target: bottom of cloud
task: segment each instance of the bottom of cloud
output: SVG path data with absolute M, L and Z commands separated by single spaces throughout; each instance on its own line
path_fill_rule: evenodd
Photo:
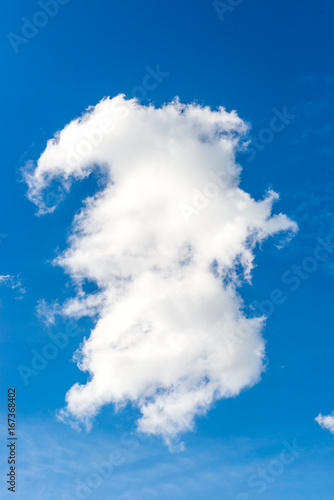
M 333 435 L 334 433 L 334 412 L 333 412 L 329 415 L 323 415 L 320 413 L 315 419 L 316 422 L 324 429 L 329 430 Z

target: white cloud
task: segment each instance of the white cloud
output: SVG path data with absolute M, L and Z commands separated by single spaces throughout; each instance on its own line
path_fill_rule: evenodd
M 68 248 L 56 260 L 79 286 L 78 296 L 63 306 L 63 313 L 69 316 L 98 315 L 96 326 L 77 355 L 78 366 L 91 374 L 85 385 L 75 384 L 66 395 L 67 406 L 61 415 L 89 422 L 104 404 L 112 403 L 118 408 L 129 402 L 139 406 L 142 415 L 137 425 L 141 431 L 162 436 L 168 442 L 175 440 L 181 432 L 193 428 L 195 416 L 206 412 L 216 400 L 237 395 L 242 389 L 257 383 L 264 368 L 264 341 L 261 334 L 265 318 L 246 318 L 237 288 L 243 278 L 250 279 L 255 245 L 279 231 L 296 231 L 296 225 L 284 215 L 272 215 L 272 204 L 278 195 L 270 191 L 263 200 L 257 201 L 239 187 L 240 166 L 235 161 L 236 150 L 242 146 L 247 127 L 235 112 L 227 113 L 223 107 L 216 111 L 196 105 L 183 105 L 177 100 L 158 109 L 118 96 L 102 101 L 81 118 L 73 121 L 51 140 L 36 165 L 30 164 L 25 174 L 31 200 L 39 206 L 40 213 L 52 212 L 63 195 L 60 191 L 52 198 L 50 188 L 57 180 L 67 192 L 73 181 L 86 177 L 93 171 L 103 172 L 105 184 L 96 195 L 85 200 L 82 210 L 75 217 Z M 96 283 L 99 292 L 87 296 L 80 287 L 86 280 Z
M 5 275 L 0 275 L 0 286 L 6 286 L 12 289 L 13 290 L 18 290 L 19 294 L 19 296 L 15 298 L 21 299 L 26 292 L 26 291 L 22 285 L 21 281 L 20 276 Z
M 9 275 L 0 275 L 0 285 L 6 285 L 10 284 L 13 280 L 13 276 Z
M 333 412 L 329 415 L 324 416 L 320 413 L 315 419 L 320 426 L 324 429 L 325 429 L 329 430 L 333 435 L 334 433 L 334 412 Z

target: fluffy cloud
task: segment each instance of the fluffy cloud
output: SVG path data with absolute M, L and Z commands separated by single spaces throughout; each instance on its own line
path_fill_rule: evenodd
M 161 436 L 170 444 L 180 433 L 193 428 L 195 417 L 208 411 L 215 401 L 236 395 L 259 380 L 265 361 L 264 341 L 261 334 L 265 318 L 247 318 L 243 311 L 243 302 L 237 290 L 243 279 L 250 280 L 255 246 L 270 236 L 281 231 L 295 232 L 296 226 L 285 214 L 272 215 L 272 206 L 277 194 L 269 191 L 262 200 L 256 201 L 239 187 L 241 167 L 235 161 L 236 151 L 243 147 L 247 125 L 234 113 L 221 108 L 215 111 L 196 105 L 183 105 L 177 100 L 160 108 L 142 106 L 135 100 L 126 100 L 121 96 L 106 99 L 69 124 L 50 141 L 37 163 L 28 165 L 25 175 L 30 199 L 38 205 L 40 213 L 52 212 L 73 182 L 97 172 L 105 178 L 104 186 L 92 197 L 85 200 L 82 209 L 75 217 L 67 248 L 56 260 L 78 285 L 78 295 L 62 306 L 62 313 L 68 316 L 98 315 L 96 326 L 75 356 L 79 367 L 90 374 L 86 385 L 75 384 L 66 395 L 67 404 L 62 416 L 89 422 L 104 404 L 113 403 L 117 409 L 128 403 L 135 404 L 142 413 L 137 425 L 142 432 Z M 99 292 L 87 295 L 80 286 L 87 281 L 96 283 Z M 50 192 L 57 182 L 61 189 Z
M 334 433 L 334 413 L 333 411 L 330 415 L 324 416 L 320 413 L 315 419 L 319 425 L 323 428 L 329 430 L 333 435 Z

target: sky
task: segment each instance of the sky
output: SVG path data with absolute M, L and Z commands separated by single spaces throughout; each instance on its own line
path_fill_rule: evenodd
M 16 388 L 17 428 L 16 499 L 23 500 L 115 499 L 130 500 L 201 499 L 209 494 L 213 500 L 308 500 L 333 498 L 334 417 L 333 362 L 334 207 L 333 202 L 333 5 L 328 1 L 251 0 L 160 2 L 18 1 L 2 7 L 0 46 L 4 76 L 1 80 L 2 136 L 0 255 L 0 394 L 0 498 L 8 498 L 7 398 L 9 386 Z

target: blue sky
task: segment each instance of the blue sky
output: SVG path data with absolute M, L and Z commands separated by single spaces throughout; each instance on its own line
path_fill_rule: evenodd
M 311 269 L 309 257 L 334 234 L 333 177 L 333 97 L 334 77 L 332 59 L 333 7 L 329 1 L 275 1 L 243 0 L 219 16 L 212 2 L 97 2 L 69 0 L 29 41 L 14 48 L 7 33 L 21 35 L 25 17 L 30 21 L 41 8 L 37 2 L 17 0 L 2 10 L 1 33 L 2 77 L 2 133 L 0 275 L 20 276 L 0 286 L 1 365 L 1 436 L 6 437 L 6 388 L 17 387 L 18 463 L 17 498 L 21 500 L 78 498 L 123 499 L 201 499 L 209 494 L 213 500 L 245 500 L 260 497 L 266 500 L 333 499 L 333 473 L 334 436 L 314 421 L 319 412 L 327 415 L 334 409 L 333 386 L 333 307 L 334 253 Z M 241 152 L 237 158 L 243 168 L 240 186 L 258 200 L 270 187 L 281 195 L 273 211 L 286 214 L 299 225 L 299 232 L 282 248 L 277 248 L 278 237 L 270 238 L 256 248 L 252 284 L 243 284 L 240 291 L 250 315 L 264 306 L 269 314 L 263 334 L 266 344 L 267 367 L 259 383 L 235 397 L 216 402 L 206 416 L 196 418 L 196 430 L 182 435 L 186 450 L 172 454 L 160 438 L 137 435 L 133 427 L 139 411 L 131 407 L 117 413 L 111 405 L 105 406 L 98 415 L 90 432 L 78 431 L 56 419 L 56 412 L 64 406 L 65 393 L 77 382 L 85 383 L 86 375 L 70 360 L 85 336 L 89 336 L 91 321 L 59 319 L 48 329 L 35 312 L 39 300 L 65 302 L 75 291 L 63 269 L 50 263 L 66 246 L 72 220 L 86 196 L 94 194 L 100 185 L 94 176 L 72 185 L 71 191 L 53 213 L 36 217 L 36 208 L 27 198 L 27 185 L 21 181 L 21 168 L 30 160 L 37 160 L 54 133 L 104 97 L 122 93 L 158 107 L 178 96 L 182 102 L 235 110 L 249 126 L 250 151 Z M 17 368 L 21 365 L 31 367 L 32 349 L 40 353 L 52 334 L 66 332 L 67 345 L 25 384 Z M 100 464 L 118 449 L 121 457 L 111 474 L 96 489 L 88 487 L 81 498 L 76 491 L 78 480 L 87 485 L 95 463 Z M 281 452 L 295 441 L 302 449 L 293 462 L 275 470 Z M 7 471 L 5 446 L 0 447 L 1 498 L 10 497 L 3 479 Z M 268 479 L 261 479 L 265 489 L 250 484 L 250 477 L 269 467 Z M 281 131 L 272 131 L 273 116 L 288 116 Z M 279 288 L 282 304 L 273 305 L 271 293 Z M 146 86 L 151 73 L 157 74 L 156 85 Z M 304 265 L 303 277 L 296 278 L 296 267 Z M 126 440 L 128 432 L 133 432 L 131 444 Z

